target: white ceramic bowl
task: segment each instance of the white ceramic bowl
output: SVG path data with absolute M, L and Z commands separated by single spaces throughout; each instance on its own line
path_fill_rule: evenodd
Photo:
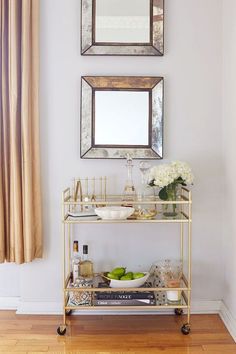
M 149 276 L 150 275 L 149 272 L 143 272 L 145 275 L 141 278 L 136 279 L 132 280 L 122 280 L 110 279 L 105 276 L 106 279 L 110 280 L 110 287 L 115 288 L 133 288 L 140 287 L 145 283 Z
M 102 219 L 108 220 L 109 219 L 113 219 L 117 220 L 126 219 L 133 214 L 133 213 L 135 209 L 131 207 L 112 206 L 108 207 L 105 207 L 95 208 L 95 213 Z

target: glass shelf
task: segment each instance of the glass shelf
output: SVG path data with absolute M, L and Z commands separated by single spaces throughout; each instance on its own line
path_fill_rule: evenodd
M 164 287 L 159 278 L 155 277 L 155 280 L 152 275 L 148 279 L 144 286 L 136 288 L 112 288 L 107 285 L 106 287 L 98 287 L 99 282 L 105 283 L 103 278 L 97 273 L 94 278 L 93 281 L 93 286 L 91 287 L 73 287 L 72 283 L 69 276 L 67 277 L 67 281 L 65 285 L 64 291 L 66 292 L 70 291 L 79 292 L 83 292 L 85 291 L 93 293 L 98 292 L 112 293 L 115 292 L 147 292 L 151 291 L 155 292 L 178 291 L 187 291 L 191 289 L 189 288 L 188 287 L 187 278 L 183 275 L 181 280 L 180 287 L 176 288 L 171 287 L 173 288 Z
M 69 302 L 65 308 L 67 310 L 84 309 L 89 310 L 108 309 L 127 310 L 131 308 L 134 309 L 144 310 L 165 309 L 177 309 L 177 308 L 181 309 L 188 308 L 188 306 L 186 302 L 184 297 L 182 295 L 181 298 L 180 303 L 176 303 L 170 304 L 167 301 L 166 294 L 157 293 L 155 297 L 156 304 L 152 305 L 99 305 L 95 304 L 79 305 L 70 305 Z
M 89 217 L 87 216 L 83 217 L 73 217 L 66 215 L 64 220 L 62 221 L 65 223 L 75 224 L 80 223 L 92 223 L 90 224 L 97 223 L 103 224 L 112 223 L 164 223 L 162 222 L 171 223 L 188 223 L 189 219 L 187 215 L 181 212 L 174 217 L 164 217 L 162 213 L 158 213 L 154 218 L 150 219 L 123 219 L 125 220 L 111 219 L 103 220 L 97 216 L 93 216 Z
M 120 195 L 111 195 L 107 196 L 105 200 L 103 199 L 96 198 L 96 200 L 94 201 L 89 201 L 91 198 L 91 196 L 87 195 L 88 201 L 83 201 L 77 200 L 76 202 L 72 196 L 66 197 L 63 201 L 65 205 L 90 205 L 94 206 L 94 205 L 98 206 L 119 205 L 124 205 L 122 206 L 133 204 L 131 205 L 145 204 L 149 203 L 150 204 L 154 204 L 158 205 L 163 204 L 188 204 L 192 202 L 187 198 L 188 197 L 183 196 L 179 199 L 175 201 L 166 201 L 162 200 L 158 197 L 156 197 L 156 199 L 152 201 L 145 200 L 141 201 L 137 200 L 128 201 L 122 200 L 122 196 Z

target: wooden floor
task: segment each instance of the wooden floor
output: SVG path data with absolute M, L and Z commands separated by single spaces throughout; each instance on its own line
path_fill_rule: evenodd
M 185 336 L 180 332 L 180 328 L 183 321 L 183 317 L 166 315 L 134 316 L 70 316 L 66 335 L 63 337 L 56 335 L 56 330 L 62 319 L 62 316 L 43 316 L 17 315 L 12 311 L 0 311 L 0 353 L 59 353 L 80 353 L 121 354 L 125 353 L 130 354 L 152 353 L 173 354 L 231 354 L 236 353 L 236 345 L 226 329 L 218 315 L 193 315 L 191 318 L 192 323 L 191 334 Z

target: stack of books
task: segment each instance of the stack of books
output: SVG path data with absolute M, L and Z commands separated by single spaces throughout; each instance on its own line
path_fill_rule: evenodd
M 150 291 L 140 292 L 128 291 L 126 292 L 97 292 L 94 301 L 94 305 L 99 306 L 149 306 L 154 305 L 156 304 L 154 292 Z

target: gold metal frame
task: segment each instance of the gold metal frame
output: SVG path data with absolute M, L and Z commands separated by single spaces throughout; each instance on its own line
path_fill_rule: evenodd
M 149 204 L 154 203 L 158 208 L 163 204 L 180 204 L 180 217 L 176 218 L 162 218 L 160 214 L 155 218 L 151 220 L 102 220 L 95 216 L 94 220 L 82 219 L 71 220 L 68 215 L 68 212 L 73 210 L 78 205 L 82 211 L 84 205 L 94 205 L 93 197 L 96 198 L 96 205 L 125 205 L 121 195 L 106 195 L 106 187 L 107 179 L 104 177 L 99 179 L 90 179 L 95 187 L 95 181 L 99 181 L 100 189 L 99 194 L 94 195 L 94 190 L 90 195 L 87 188 L 84 189 L 89 200 L 84 201 L 84 196 L 82 192 L 79 199 L 75 192 L 79 181 L 81 190 L 83 190 L 83 184 L 87 185 L 89 179 L 75 179 L 72 188 L 65 189 L 62 194 L 62 218 L 63 250 L 63 291 L 64 295 L 63 312 L 63 324 L 59 327 L 61 331 L 65 329 L 67 324 L 66 320 L 67 312 L 71 310 L 83 309 L 92 311 L 99 308 L 101 311 L 101 306 L 68 306 L 69 292 L 81 292 L 85 291 L 94 294 L 94 292 L 102 292 L 107 291 L 107 288 L 76 288 L 70 287 L 71 261 L 71 228 L 72 224 L 94 223 L 98 224 L 109 223 L 113 224 L 118 223 L 176 223 L 180 225 L 180 260 L 184 261 L 186 251 L 187 263 L 186 275 L 182 275 L 181 287 L 177 288 L 156 287 L 148 288 L 132 288 L 133 291 L 145 291 L 145 290 L 158 292 L 172 290 L 181 291 L 182 295 L 182 300 L 181 305 L 166 305 L 142 306 L 141 310 L 168 309 L 186 310 L 187 321 L 182 328 L 185 326 L 190 330 L 191 291 L 191 249 L 192 227 L 192 192 L 183 186 L 181 190 L 181 199 L 174 201 L 163 201 L 158 198 L 154 201 L 148 201 Z M 102 306 L 102 309 L 118 310 L 131 309 L 138 310 L 141 306 Z M 127 288 L 109 288 L 109 292 L 123 291 L 127 291 Z M 147 202 L 133 201 L 134 205 Z M 187 230 L 187 238 L 185 234 Z M 127 203 L 130 205 L 130 201 Z

